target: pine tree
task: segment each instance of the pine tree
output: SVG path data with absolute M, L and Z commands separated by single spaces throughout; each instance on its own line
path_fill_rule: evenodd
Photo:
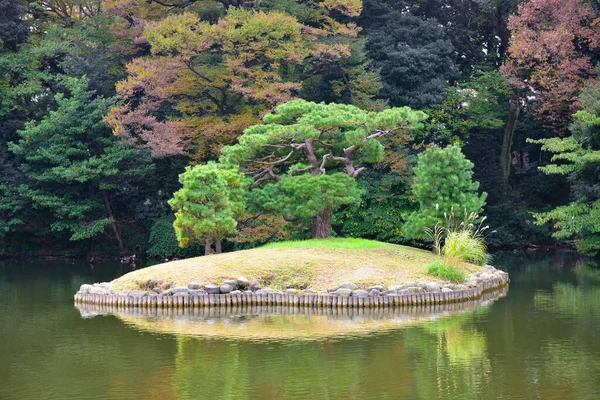
M 217 253 L 221 253 L 221 241 L 236 232 L 237 218 L 243 216 L 245 211 L 245 200 L 244 196 L 245 184 L 243 175 L 238 172 L 236 168 L 224 168 L 214 163 L 191 167 L 187 167 L 185 172 L 178 177 L 182 187 L 169 202 L 175 213 L 175 218 L 174 226 L 179 245 L 184 248 L 201 241 L 205 241 L 205 254 L 210 254 L 213 241 L 215 242 Z
M 421 239 L 425 228 L 432 227 L 437 223 L 443 223 L 445 215 L 455 214 L 458 223 L 465 213 L 481 213 L 485 204 L 487 193 L 478 194 L 479 183 L 472 180 L 472 163 L 464 157 L 459 146 L 454 145 L 444 148 L 435 147 L 419 155 L 414 177 L 413 191 L 419 205 L 419 209 L 410 215 L 404 227 L 404 234 L 407 238 L 416 239 Z
M 378 139 L 402 129 L 417 127 L 427 116 L 423 113 L 406 107 L 389 109 L 378 113 L 362 110 L 352 105 L 315 103 L 302 100 L 294 100 L 277 107 L 274 112 L 264 117 L 264 124 L 248 128 L 239 139 L 239 144 L 223 148 L 221 162 L 231 165 L 241 165 L 244 171 L 254 175 L 254 184 L 250 198 L 266 212 L 279 214 L 288 220 L 302 221 L 310 223 L 312 236 L 316 238 L 326 238 L 330 236 L 333 212 L 336 207 L 356 202 L 361 196 L 355 178 L 367 168 L 367 164 L 379 162 L 383 159 L 384 148 Z

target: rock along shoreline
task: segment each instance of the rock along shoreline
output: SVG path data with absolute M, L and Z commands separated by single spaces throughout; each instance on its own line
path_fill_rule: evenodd
M 483 272 L 470 274 L 465 284 L 452 284 L 448 282 L 432 282 L 408 283 L 385 288 L 381 286 L 372 286 L 364 290 L 350 282 L 343 283 L 335 288 L 329 289 L 327 293 L 318 293 L 312 290 L 288 289 L 284 291 L 275 291 L 268 288 L 262 288 L 256 283 L 250 283 L 243 277 L 227 280 L 221 285 L 210 284 L 205 286 L 190 281 L 187 287 L 176 287 L 163 290 L 156 288 L 151 291 L 135 290 L 115 290 L 109 282 L 82 285 L 80 289 L 74 296 L 75 303 L 115 306 L 160 308 L 219 307 L 242 305 L 280 305 L 322 307 L 379 307 L 450 303 L 461 302 L 480 298 L 483 293 L 506 286 L 509 282 L 508 274 L 487 265 Z

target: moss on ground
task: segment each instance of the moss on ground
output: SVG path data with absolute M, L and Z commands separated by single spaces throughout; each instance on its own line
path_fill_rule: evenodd
M 221 284 L 224 280 L 245 276 L 251 282 L 258 282 L 261 286 L 279 290 L 290 288 L 308 288 L 319 291 L 325 291 L 344 282 L 352 282 L 363 288 L 373 285 L 395 285 L 408 282 L 431 281 L 440 279 L 427 274 L 427 266 L 438 258 L 430 252 L 410 247 L 360 239 L 337 239 L 313 240 L 275 243 L 259 248 L 216 255 L 205 256 L 170 262 L 142 269 L 129 273 L 114 281 L 115 289 L 148 289 L 153 287 L 186 286 L 188 282 L 209 283 Z M 465 263 L 457 263 L 457 268 L 468 274 L 481 271 L 483 267 Z

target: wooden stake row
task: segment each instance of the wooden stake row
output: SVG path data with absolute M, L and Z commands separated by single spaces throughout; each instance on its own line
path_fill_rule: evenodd
M 130 307 L 165 308 L 214 307 L 231 307 L 249 305 L 290 306 L 303 307 L 350 308 L 372 308 L 394 306 L 422 305 L 429 304 L 433 305 L 460 302 L 479 298 L 485 292 L 504 286 L 510 281 L 505 273 L 502 277 L 495 277 L 467 290 L 447 292 L 430 292 L 406 295 L 370 296 L 366 297 L 340 296 L 321 294 L 294 295 L 279 293 L 268 293 L 262 294 L 250 293 L 173 296 L 149 295 L 141 296 L 124 296 L 81 293 L 77 293 L 74 299 L 76 303 Z

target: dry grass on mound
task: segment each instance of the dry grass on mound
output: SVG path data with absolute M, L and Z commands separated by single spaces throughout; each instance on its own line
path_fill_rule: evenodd
M 343 282 L 354 282 L 362 288 L 378 284 L 386 286 L 414 281 L 432 281 L 438 279 L 427 274 L 427 266 L 435 260 L 435 256 L 429 252 L 409 247 L 380 243 L 380 246 L 333 246 L 313 245 L 309 241 L 299 246 L 285 247 L 281 245 L 194 258 L 157 265 L 129 273 L 114 281 L 116 289 L 150 289 L 154 287 L 185 286 L 190 282 L 221 284 L 226 279 L 234 279 L 243 275 L 251 282 L 258 282 L 261 286 L 279 290 L 290 288 L 308 288 L 319 291 L 324 291 Z M 468 273 L 479 271 L 483 268 L 470 264 L 461 264 L 459 268 Z

